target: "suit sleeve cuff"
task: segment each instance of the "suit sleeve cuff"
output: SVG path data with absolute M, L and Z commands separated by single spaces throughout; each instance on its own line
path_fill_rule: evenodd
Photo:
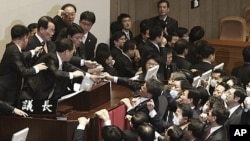
M 71 72 L 69 72 L 69 78 L 72 79 L 73 79 L 73 73 Z
M 111 125 L 111 120 L 106 120 L 108 121 L 104 121 L 104 126 L 108 126 Z
M 84 130 L 85 130 L 85 125 L 79 124 L 77 127 L 77 129 Z
M 149 112 L 149 116 L 152 118 L 154 118 L 157 114 L 158 113 L 154 110 L 153 110 Z
M 118 77 L 114 76 L 114 83 L 117 83 L 118 79 Z
M 39 70 L 37 66 L 33 66 L 33 67 L 35 70 L 36 74 L 39 73 Z
M 32 59 L 35 55 L 35 51 L 34 50 L 30 50 L 31 54 Z
M 80 66 L 84 66 L 85 64 L 85 60 L 83 59 L 81 59 L 80 64 Z

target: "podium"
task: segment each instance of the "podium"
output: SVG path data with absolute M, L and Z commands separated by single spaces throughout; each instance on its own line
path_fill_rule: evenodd
M 11 139 L 12 134 L 26 127 L 30 128 L 27 138 L 27 141 L 72 141 L 73 139 L 74 132 L 77 127 L 78 123 L 77 118 L 84 116 L 85 117 L 90 118 L 90 123 L 87 125 L 85 130 L 86 136 L 83 140 L 96 141 L 101 141 L 101 135 L 100 130 L 102 126 L 102 122 L 100 122 L 100 119 L 95 116 L 95 112 L 101 109 L 106 108 L 112 115 L 112 124 L 124 128 L 123 119 L 124 121 L 125 106 L 120 103 L 120 99 L 133 96 L 133 92 L 127 88 L 116 84 L 112 84 L 112 89 L 110 89 L 110 82 L 102 82 L 98 84 L 100 85 L 95 85 L 90 91 L 84 92 L 79 93 L 76 98 L 72 97 L 58 104 L 59 112 L 64 112 L 65 120 L 58 120 L 54 118 L 50 118 L 32 117 L 25 118 L 17 116 L 10 116 L 0 115 L 0 141 L 6 141 Z M 83 105 L 85 104 L 76 102 L 86 102 L 85 105 L 89 104 L 86 109 Z M 78 101 L 69 100 L 72 98 Z M 75 110 L 77 109 L 85 109 L 83 110 Z M 92 110 L 91 107 L 95 107 Z
M 58 106 L 59 108 L 63 106 L 73 106 L 74 111 L 75 110 L 82 111 L 89 111 L 109 101 L 110 101 L 111 90 L 111 86 L 110 82 L 100 82 L 92 87 L 89 91 L 84 91 L 68 99 L 61 101 L 63 102 L 58 103 Z

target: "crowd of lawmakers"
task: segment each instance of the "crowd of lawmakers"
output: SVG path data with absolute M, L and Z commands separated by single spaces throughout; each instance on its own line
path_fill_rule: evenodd
M 11 41 L 6 45 L 0 66 L 0 113 L 5 114 L 14 114 L 27 117 L 28 115 L 21 106 L 22 100 L 40 99 L 45 100 L 56 100 L 74 91 L 73 87 L 75 83 L 81 83 L 83 78 L 87 78 L 96 83 L 104 79 L 129 88 L 134 91 L 134 97 L 121 99 L 127 109 L 126 120 L 130 121 L 131 129 L 123 131 L 111 123 L 107 110 L 103 109 L 95 113 L 105 122 L 102 131 L 102 136 L 105 141 L 152 141 L 156 140 L 173 141 L 223 141 L 230 140 L 230 126 L 235 125 L 250 125 L 250 46 L 246 46 L 242 51 L 244 62 L 241 66 L 232 68 L 231 74 L 227 74 L 223 69 L 214 69 L 215 49 L 204 39 L 205 31 L 201 26 L 194 26 L 190 29 L 178 26 L 178 21 L 168 15 L 170 4 L 167 0 L 160 0 L 157 5 L 159 15 L 140 21 L 140 34 L 134 36 L 131 31 L 132 25 L 130 15 L 125 13 L 120 14 L 115 21 L 110 24 L 110 44 L 102 43 L 97 44 L 98 39 L 90 30 L 96 21 L 95 12 L 85 11 L 80 14 L 79 22 L 74 22 L 77 9 L 75 5 L 68 3 L 62 6 L 55 17 L 41 16 L 36 23 L 32 23 L 27 26 L 18 24 L 11 28 Z M 89 121 L 88 117 L 81 117 L 73 140 L 82 140 L 85 134 L 84 130 Z M 202 80 L 200 85 L 193 85 L 194 78 L 209 70 L 212 71 L 209 81 Z M 144 80 L 148 70 L 156 66 L 159 66 L 157 76 Z

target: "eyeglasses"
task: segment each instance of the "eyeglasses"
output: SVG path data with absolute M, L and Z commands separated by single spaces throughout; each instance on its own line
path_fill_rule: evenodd
M 48 29 L 45 30 L 52 34 L 56 33 L 55 32 L 55 29 L 46 28 Z
M 92 26 L 93 24 L 89 22 L 81 21 L 80 23 L 85 26 Z
M 77 14 L 75 13 L 71 13 L 65 12 L 65 14 L 64 12 L 65 16 L 75 16 Z

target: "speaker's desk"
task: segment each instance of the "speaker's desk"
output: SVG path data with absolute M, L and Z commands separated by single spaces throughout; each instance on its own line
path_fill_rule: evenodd
M 110 111 L 114 110 L 120 106 L 120 99 L 126 97 L 130 97 L 134 94 L 130 90 L 122 86 L 116 85 L 117 84 L 112 84 L 110 99 L 109 101 L 95 108 L 88 111 L 81 111 L 73 110 L 65 115 L 68 120 L 60 120 L 48 118 L 44 118 L 34 117 L 25 118 L 14 116 L 0 116 L 0 141 L 10 140 L 13 133 L 22 129 L 26 127 L 30 128 L 28 136 L 26 141 L 72 141 L 74 132 L 78 124 L 77 118 L 83 116 L 92 118 L 89 124 L 86 128 L 87 140 L 92 141 L 98 141 L 100 138 L 100 134 L 99 130 L 100 126 L 100 122 L 98 118 L 95 117 L 94 113 L 99 110 L 105 108 Z
M 247 46 L 250 45 L 250 42 L 236 41 L 225 40 L 213 39 L 204 39 L 211 45 L 215 48 L 215 51 L 216 55 L 214 65 L 215 65 L 219 64 L 223 62 L 225 63 L 224 68 L 225 71 L 230 74 L 233 67 L 242 65 L 243 64 L 242 49 Z

